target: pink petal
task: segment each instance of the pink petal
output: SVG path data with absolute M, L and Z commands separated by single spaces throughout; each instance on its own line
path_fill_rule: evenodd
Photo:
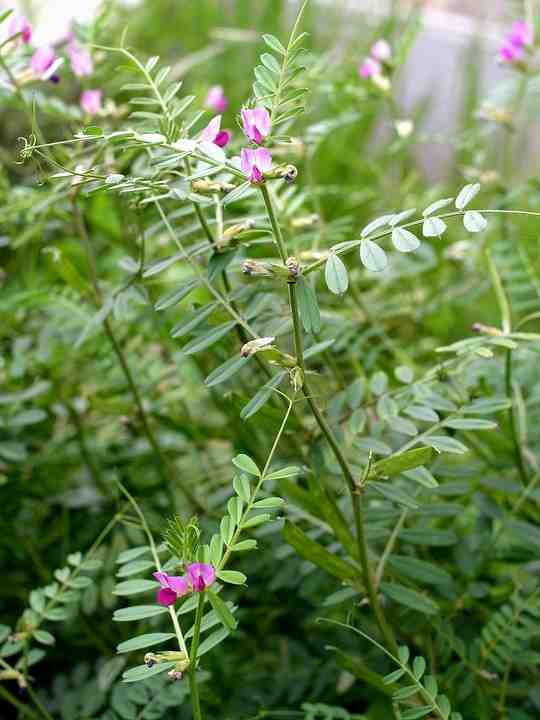
M 32 56 L 31 61 L 31 66 L 35 73 L 42 75 L 44 73 L 49 69 L 56 59 L 56 55 L 54 49 L 48 46 L 44 46 L 36 50 Z
M 242 109 L 241 114 L 242 119 L 243 129 L 246 135 L 249 139 L 253 139 L 252 137 L 253 131 L 253 127 L 251 119 L 251 111 L 247 109 Z
M 249 177 L 254 164 L 255 158 L 255 151 L 246 147 L 241 150 L 241 169 L 244 174 Z
M 210 88 L 208 92 L 205 104 L 209 108 L 216 112 L 221 113 L 225 112 L 228 106 L 228 102 L 224 93 L 222 86 L 218 85 Z
M 230 132 L 226 130 L 221 130 L 216 136 L 213 141 L 218 147 L 225 147 L 229 143 L 231 136 Z
M 526 21 L 520 20 L 512 23 L 511 31 L 509 36 L 510 42 L 518 47 L 528 46 L 533 44 L 534 40 L 534 28 Z
M 385 62 L 390 60 L 392 52 L 389 44 L 385 39 L 380 39 L 373 45 L 370 52 L 372 57 L 376 60 L 381 62 Z
M 215 571 L 212 565 L 205 563 L 193 563 L 186 569 L 194 591 L 199 592 L 203 591 L 207 587 L 211 585 L 214 581 L 216 576 Z
M 157 600 L 158 604 L 165 606 L 169 606 L 174 604 L 177 598 L 177 594 L 172 590 L 168 588 L 163 588 L 159 590 L 157 596 Z
M 272 167 L 272 158 L 271 154 L 268 149 L 264 148 L 257 148 L 255 152 L 255 164 L 260 171 L 264 173 L 269 171 Z
M 201 134 L 201 141 L 213 142 L 220 130 L 221 120 L 221 115 L 217 115 L 217 116 L 213 118 L 203 130 Z
M 93 64 L 91 56 L 89 52 L 75 42 L 71 42 L 68 46 L 67 53 L 69 56 L 72 69 L 75 75 L 80 76 L 90 75 L 93 70 Z
M 358 69 L 360 76 L 366 79 L 376 75 L 382 74 L 382 68 L 379 62 L 372 58 L 366 58 L 363 62 Z
M 261 106 L 258 106 L 252 110 L 253 123 L 263 138 L 267 136 L 270 132 L 271 124 L 270 116 L 266 108 Z
M 168 588 L 169 586 L 167 573 L 161 571 L 159 572 L 155 572 L 153 573 L 153 577 L 157 580 L 162 588 Z
M 82 110 L 90 115 L 94 115 L 100 112 L 101 108 L 102 92 L 101 90 L 86 90 L 81 94 L 80 103 Z
M 9 37 L 20 33 L 19 40 L 26 44 L 30 44 L 32 37 L 32 28 L 25 16 L 19 15 L 14 15 L 11 19 L 8 25 L 8 31 Z
M 189 592 L 189 581 L 187 576 L 168 576 L 168 580 L 169 588 L 175 592 L 179 596 L 183 596 Z

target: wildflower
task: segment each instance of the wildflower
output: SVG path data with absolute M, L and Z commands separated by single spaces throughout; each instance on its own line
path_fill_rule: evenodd
M 271 120 L 267 109 L 261 106 L 258 106 L 252 109 L 248 109 L 244 108 L 241 113 L 244 132 L 248 138 L 257 144 L 261 144 L 269 134 L 271 129 Z
M 80 77 L 90 75 L 93 70 L 93 62 L 90 54 L 87 49 L 78 44 L 74 39 L 67 45 L 67 51 L 70 61 L 71 67 L 75 75 Z
M 414 124 L 412 120 L 408 119 L 404 119 L 400 120 L 395 120 L 395 127 L 397 134 L 400 138 L 407 138 L 411 135 L 414 130 Z
M 202 592 L 215 581 L 216 575 L 214 568 L 211 564 L 203 563 L 193 563 L 187 567 L 187 576 L 194 592 Z
M 186 594 L 189 592 L 189 582 L 187 576 L 171 576 L 164 572 L 156 572 L 152 575 L 159 583 L 161 587 L 157 595 L 157 601 L 159 605 L 169 606 L 174 604 L 177 598 Z
M 265 148 L 250 149 L 246 148 L 241 150 L 241 167 L 242 171 L 251 182 L 255 184 L 260 184 L 264 182 L 264 173 L 270 171 L 272 166 L 272 158 L 270 152 Z
M 218 113 L 222 113 L 225 112 L 229 104 L 222 87 L 223 86 L 217 85 L 211 87 L 208 92 L 205 103 L 206 107 Z
M 534 31 L 532 26 L 526 21 L 520 20 L 513 23 L 511 29 L 509 36 L 509 40 L 517 47 L 531 46 L 534 41 Z
M 82 110 L 89 115 L 96 115 L 101 111 L 102 107 L 101 103 L 102 99 L 102 91 L 98 89 L 94 90 L 86 90 L 81 94 L 80 103 Z
M 510 32 L 506 37 L 499 50 L 499 56 L 501 61 L 509 64 L 521 62 L 525 59 L 525 48 L 532 46 L 534 39 L 534 32 L 532 26 L 526 21 L 521 20 L 513 23 Z
M 210 142 L 222 148 L 228 144 L 231 136 L 227 130 L 220 130 L 221 122 L 221 115 L 216 115 L 203 130 L 200 137 L 201 141 L 206 142 Z
M 378 61 L 383 63 L 387 62 L 391 59 L 392 53 L 391 47 L 387 41 L 383 39 L 379 39 L 372 47 L 370 53 L 372 58 Z
M 31 67 L 35 74 L 41 77 L 41 79 L 46 80 L 50 79 L 57 82 L 59 78 L 55 74 L 55 70 L 62 64 L 62 60 L 57 57 L 54 49 L 48 46 L 44 46 L 35 50 L 31 59 Z
M 363 78 L 367 79 L 382 75 L 382 68 L 381 63 L 377 60 L 370 57 L 366 57 L 360 65 L 358 69 L 359 75 Z
M 21 15 L 14 15 L 11 19 L 8 25 L 8 33 L 10 37 L 18 34 L 17 40 L 25 44 L 30 44 L 32 37 L 32 28 L 25 16 Z

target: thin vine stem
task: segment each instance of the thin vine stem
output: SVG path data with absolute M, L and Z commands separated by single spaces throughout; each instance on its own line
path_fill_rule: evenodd
M 397 644 L 392 630 L 387 622 L 379 599 L 370 565 L 365 526 L 362 495 L 351 468 L 331 428 L 315 400 L 306 377 L 305 364 L 303 352 L 303 339 L 301 323 L 296 295 L 296 284 L 292 278 L 288 283 L 289 303 L 293 326 L 296 360 L 301 372 L 301 388 L 316 421 L 331 449 L 343 473 L 351 498 L 359 557 L 362 570 L 363 582 L 380 630 L 388 646 L 393 652 L 397 652 Z M 279 222 L 276 215 L 270 194 L 264 183 L 260 187 L 281 259 L 286 266 L 287 254 Z

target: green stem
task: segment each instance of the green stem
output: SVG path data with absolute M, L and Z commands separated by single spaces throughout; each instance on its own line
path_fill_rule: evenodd
M 8 702 L 21 713 L 21 714 L 30 718 L 33 720 L 39 720 L 38 715 L 29 707 L 23 703 L 18 699 L 10 692 L 2 686 L 0 684 L 0 697 L 5 699 Z
M 275 241 L 277 245 L 280 258 L 285 266 L 287 259 L 287 254 L 281 229 L 277 219 L 273 205 L 266 183 L 260 185 L 261 192 L 266 208 L 271 225 Z
M 316 421 L 332 450 L 345 478 L 351 497 L 359 555 L 362 571 L 363 582 L 365 587 L 380 630 L 388 647 L 396 655 L 398 647 L 392 631 L 385 618 L 379 599 L 370 565 L 365 529 L 365 524 L 361 491 L 356 482 L 351 468 L 343 453 L 333 432 L 316 402 L 306 379 L 305 364 L 303 352 L 303 337 L 296 293 L 296 285 L 294 281 L 288 283 L 289 302 L 292 316 L 296 361 L 301 371 L 302 390 Z M 286 264 L 287 254 L 280 226 L 276 216 L 271 197 L 265 184 L 260 189 L 264 200 L 275 239 L 282 261 Z
M 517 425 L 515 409 L 513 379 L 512 380 L 513 360 L 512 350 L 506 350 L 505 377 L 505 384 L 506 394 L 510 404 L 508 410 L 508 417 L 514 450 L 514 454 L 520 477 L 523 485 L 527 487 L 528 481 L 528 476 L 524 461 L 518 429 Z
M 189 676 L 191 700 L 193 715 L 193 720 L 202 720 L 202 716 L 200 702 L 198 686 L 196 677 L 197 667 L 197 656 L 199 645 L 201 624 L 203 616 L 204 603 L 206 598 L 204 592 L 200 592 L 199 596 L 194 625 L 194 632 L 190 650 L 190 665 Z

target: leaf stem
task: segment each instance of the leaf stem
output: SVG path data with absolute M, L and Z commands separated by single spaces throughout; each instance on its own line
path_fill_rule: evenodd
M 190 662 L 189 677 L 191 700 L 193 715 L 193 720 L 202 720 L 202 716 L 200 702 L 198 686 L 196 677 L 197 665 L 197 654 L 199 646 L 201 624 L 203 616 L 203 611 L 206 597 L 204 592 L 200 592 L 199 596 L 194 625 L 194 631 L 190 651 Z
M 363 582 L 380 630 L 388 647 L 396 654 L 397 644 L 392 630 L 386 620 L 379 599 L 370 565 L 365 530 L 365 524 L 361 491 L 357 484 L 352 470 L 342 451 L 336 438 L 331 428 L 317 404 L 306 378 L 305 363 L 303 353 L 303 339 L 301 323 L 296 295 L 296 284 L 293 280 L 288 282 L 289 303 L 292 317 L 295 347 L 296 361 L 301 371 L 302 390 L 314 417 L 319 427 L 330 447 L 342 471 L 348 487 L 352 503 L 359 557 L 361 565 Z M 264 183 L 261 187 L 261 192 L 267 209 L 274 236 L 282 261 L 286 264 L 287 254 L 280 226 L 276 216 L 271 197 Z

